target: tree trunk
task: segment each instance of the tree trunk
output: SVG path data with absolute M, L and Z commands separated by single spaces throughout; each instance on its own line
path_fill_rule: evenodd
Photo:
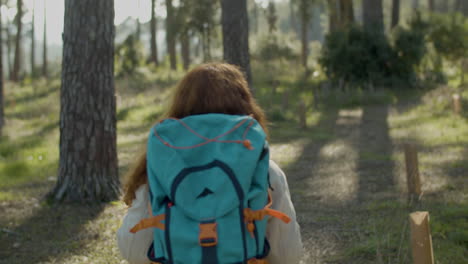
M 340 4 L 339 2 L 340 8 L 340 13 L 341 17 L 340 18 L 342 27 L 346 27 L 354 23 L 354 14 L 353 1 L 351 0 L 340 0 Z
M 46 32 L 47 24 L 46 19 L 47 15 L 46 8 L 46 2 L 44 2 L 44 23 L 43 42 L 43 51 L 42 71 L 42 75 L 44 78 L 48 78 L 48 70 L 47 51 L 47 30 Z
M 136 32 L 135 34 L 136 40 L 140 41 L 141 33 L 141 24 L 139 18 L 137 18 L 136 23 Z
M 448 13 L 449 11 L 449 5 L 448 0 L 439 0 L 438 3 L 439 3 L 438 7 L 438 11 L 442 13 Z
M 300 16 L 301 22 L 301 34 L 302 52 L 301 56 L 303 68 L 308 69 L 308 63 L 309 47 L 308 48 L 309 41 L 308 43 L 309 38 L 308 33 L 309 35 L 309 24 L 311 16 L 311 6 L 310 2 L 307 2 L 310 0 L 301 0 L 299 3 Z
M 36 77 L 35 70 L 35 13 L 34 0 L 33 3 L 32 17 L 31 28 L 31 51 L 30 58 L 31 70 L 31 74 L 32 78 L 34 78 Z
M 297 34 L 298 32 L 296 16 L 296 10 L 294 8 L 294 1 L 291 0 L 289 4 L 290 14 L 289 13 L 290 19 L 290 29 Z
M 0 136 L 4 135 L 3 134 L 4 120 L 4 88 L 3 69 L 3 49 L 2 26 L 2 20 L 1 11 L 0 14 Z M 3 0 L 0 0 L 0 10 L 3 5 Z
M 150 45 L 151 51 L 151 56 L 150 61 L 156 66 L 158 66 L 158 61 L 157 42 L 157 22 L 155 14 L 156 3 L 156 0 L 151 0 L 151 19 L 150 23 L 151 37 L 151 41 Z
M 383 12 L 382 4 L 382 0 L 363 0 L 363 13 L 364 27 L 368 30 L 384 34 Z
M 430 12 L 434 12 L 435 10 L 434 1 L 436 0 L 428 0 L 428 7 Z
M 339 0 L 328 0 L 328 4 L 329 22 L 329 32 L 332 32 L 338 30 L 340 27 L 340 21 L 339 16 L 340 8 Z
M 23 8 L 22 0 L 17 0 L 17 7 L 16 22 L 17 32 L 15 42 L 15 48 L 14 63 L 11 78 L 12 81 L 18 81 L 19 79 L 20 66 L 21 58 L 21 45 L 22 23 L 22 19 L 23 13 L 22 6 Z
M 12 50 L 11 43 L 12 45 L 12 40 L 10 28 L 11 23 L 10 22 L 7 15 L 6 35 L 7 53 L 7 59 L 8 73 L 8 77 L 11 81 L 12 67 L 12 61 L 11 56 Z
M 416 10 L 417 8 L 418 10 L 420 6 L 419 4 L 419 0 L 412 0 L 412 8 Z M 447 1 L 449 0 L 445 0 L 443 1 Z
M 176 43 L 175 39 L 176 31 L 175 33 L 174 12 L 174 8 L 172 4 L 172 0 L 166 0 L 166 8 L 167 12 L 166 21 L 166 32 L 167 50 L 169 54 L 170 58 L 170 66 L 172 70 L 176 70 L 177 68 L 176 53 Z
M 141 33 L 141 25 L 139 17 L 137 17 L 136 22 L 136 29 L 135 34 L 136 40 L 140 41 Z M 141 11 L 140 6 L 140 0 L 138 0 L 137 4 L 138 16 Z
M 60 153 L 58 182 L 49 196 L 52 200 L 66 202 L 99 202 L 110 201 L 118 198 L 120 186 L 118 172 L 116 149 L 116 107 L 113 72 L 114 68 L 114 0 L 65 0 L 65 14 L 64 19 L 62 76 L 60 122 Z
M 183 62 L 183 66 L 184 70 L 188 70 L 190 65 L 190 38 L 188 33 L 185 29 L 181 34 L 180 40 L 181 42 L 181 53 Z
M 247 6 L 246 0 L 238 0 L 234 1 L 230 0 L 221 0 L 222 14 L 222 24 L 223 42 L 224 60 L 231 64 L 238 65 L 242 70 L 244 72 L 252 93 L 254 92 L 252 85 L 252 78 L 250 64 L 248 23 Z
M 301 32 L 302 54 L 301 56 L 302 60 L 302 64 L 305 69 L 308 69 L 308 60 L 309 50 L 308 43 L 309 35 L 308 37 L 309 21 L 309 17 L 310 19 L 308 7 L 310 7 L 304 2 L 308 0 L 301 0 L 302 3 L 300 7 L 301 19 Z
M 391 27 L 392 29 L 398 25 L 399 24 L 400 12 L 400 0 L 393 0 L 392 11 L 392 16 Z
M 456 5 L 456 9 L 457 11 L 462 13 L 463 15 L 468 16 L 468 1 L 466 0 L 457 0 Z
M 201 35 L 201 40 L 203 55 L 203 60 L 204 62 L 208 62 L 211 61 L 211 35 L 209 26 L 205 29 L 204 29 Z

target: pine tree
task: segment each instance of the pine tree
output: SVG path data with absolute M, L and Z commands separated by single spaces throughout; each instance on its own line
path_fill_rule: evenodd
M 251 70 L 250 63 L 249 42 L 247 6 L 247 0 L 238 0 L 234 1 L 230 0 L 221 0 L 222 16 L 223 49 L 224 53 L 224 60 L 229 63 L 239 66 L 244 73 L 253 93 Z
M 113 200 L 118 198 L 120 186 L 117 169 L 116 138 L 116 107 L 113 72 L 114 66 L 114 0 L 66 0 L 64 21 L 62 74 L 60 124 L 60 152 L 58 178 L 57 184 L 49 196 L 50 200 L 69 202 L 100 202 Z
M 14 62 L 11 76 L 11 80 L 14 81 L 19 81 L 19 76 L 21 68 L 21 55 L 22 57 L 21 50 L 21 43 L 22 27 L 23 5 L 23 1 L 21 0 L 17 0 L 17 12 L 15 20 L 17 29 L 15 41 L 15 49 Z

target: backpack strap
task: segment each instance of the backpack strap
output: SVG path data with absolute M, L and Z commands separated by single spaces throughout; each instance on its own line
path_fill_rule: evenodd
M 266 259 L 262 259 L 252 258 L 254 259 L 249 259 L 247 262 L 247 264 L 268 264 L 268 261 Z
M 165 220 L 166 217 L 165 214 L 161 214 L 159 215 L 143 219 L 131 229 L 130 230 L 131 233 L 135 233 L 141 230 L 153 227 L 154 228 L 158 228 L 162 230 L 165 230 L 165 224 L 160 222 L 164 220 Z
M 289 223 L 291 220 L 291 218 L 285 214 L 277 210 L 271 209 L 272 203 L 272 199 L 270 190 L 268 190 L 268 202 L 266 206 L 262 209 L 258 210 L 253 210 L 249 208 L 245 208 L 244 211 L 244 220 L 246 221 L 248 230 L 251 234 L 253 237 L 253 233 L 255 229 L 255 225 L 254 225 L 253 221 L 257 221 L 261 220 L 266 216 L 268 215 L 279 219 L 285 223 Z

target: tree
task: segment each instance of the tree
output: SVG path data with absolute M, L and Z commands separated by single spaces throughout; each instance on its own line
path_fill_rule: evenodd
M 252 78 L 250 64 L 248 23 L 247 6 L 247 0 L 238 0 L 234 1 L 230 0 L 221 0 L 222 16 L 222 26 L 223 44 L 224 60 L 229 63 L 239 66 L 244 73 L 251 89 L 252 93 L 254 92 L 252 85 Z
M 339 5 L 340 3 L 340 17 L 341 23 L 340 23 L 342 27 L 347 27 L 354 23 L 354 15 L 353 0 L 340 0 Z
M 338 29 L 339 27 L 340 22 L 339 21 L 339 9 L 340 11 L 339 4 L 339 0 L 329 0 L 328 3 L 329 24 L 329 32 L 332 32 Z
M 419 9 L 420 5 L 419 4 L 419 0 L 412 0 L 412 8 L 415 10 Z M 446 1 L 448 0 L 444 0 Z
M 151 0 L 151 18 L 150 25 L 151 35 L 150 44 L 151 54 L 150 61 L 156 66 L 158 66 L 158 61 L 157 42 L 157 38 L 156 40 L 157 32 L 157 22 L 155 14 L 156 2 L 156 0 Z
M 2 35 L 3 35 L 1 30 L 2 28 L 2 20 L 1 11 L 0 13 L 0 136 L 1 136 L 3 132 L 4 122 L 4 89 L 3 68 L 3 40 Z M 3 5 L 3 0 L 0 0 L 0 10 Z
M 309 42 L 308 43 L 309 37 L 308 35 L 309 31 L 309 24 L 311 17 L 311 4 L 310 0 L 300 0 L 299 3 L 299 13 L 301 21 L 301 32 L 302 54 L 302 64 L 305 69 L 307 69 L 308 68 Z
M 47 51 L 47 19 L 46 21 L 47 15 L 46 2 L 44 2 L 44 21 L 43 40 L 43 50 L 42 72 L 42 76 L 45 78 L 49 77 L 48 76 L 48 70 Z
M 354 18 L 353 1 L 351 0 L 328 0 L 329 18 L 329 28 L 330 32 L 350 26 L 354 22 Z
M 139 41 L 141 37 L 141 25 L 139 17 L 137 17 L 136 22 L 136 30 L 135 34 L 136 36 L 136 40 L 138 40 Z M 137 1 L 138 8 L 137 8 L 139 12 L 141 11 L 140 8 L 140 0 L 138 0 L 138 3 Z
M 438 12 L 443 13 L 448 13 L 449 11 L 449 4 L 448 0 L 439 0 L 438 3 L 438 4 L 437 8 Z
M 392 28 L 396 27 L 399 23 L 400 13 L 400 0 L 393 0 L 392 9 L 392 15 L 391 28 Z
M 57 184 L 49 195 L 50 200 L 66 202 L 99 202 L 117 199 L 120 191 L 120 186 L 117 168 L 116 141 L 116 107 L 113 72 L 114 68 L 114 0 L 65 0 L 65 9 L 63 39 L 63 52 L 62 73 L 60 123 L 60 152 L 58 178 Z
M 30 57 L 31 71 L 31 75 L 34 79 L 36 77 L 35 70 L 35 13 L 34 0 L 33 2 L 32 16 L 31 29 L 30 33 L 31 35 L 31 50 Z
M 269 2 L 268 6 L 266 10 L 266 17 L 268 24 L 269 33 L 270 35 L 274 33 L 277 29 L 276 22 L 277 24 L 278 18 L 278 17 L 276 9 L 274 2 Z M 258 19 L 258 18 L 259 17 L 255 18 Z
M 20 64 L 21 62 L 21 42 L 22 26 L 23 6 L 23 1 L 21 0 L 17 0 L 17 12 L 15 20 L 16 20 L 16 24 L 17 30 L 15 42 L 15 48 L 14 63 L 11 78 L 12 81 L 18 81 L 19 79 L 19 74 L 21 66 Z
M 167 50 L 169 54 L 170 60 L 170 66 L 172 70 L 176 70 L 177 66 L 176 55 L 176 34 L 174 16 L 175 16 L 174 12 L 174 8 L 172 2 L 172 0 L 167 0 L 165 1 L 166 5 L 166 9 L 167 13 L 166 20 L 166 36 Z
M 219 4 L 219 0 L 198 0 L 196 5 L 191 6 L 191 10 L 190 16 L 191 18 L 190 23 L 192 28 L 199 36 L 199 44 L 201 44 L 203 55 L 203 60 L 206 62 L 211 60 L 211 42 L 215 26 L 219 22 L 215 20 L 216 15 L 218 12 Z
M 179 36 L 181 47 L 181 54 L 183 65 L 184 70 L 188 70 L 191 61 L 190 56 L 190 33 L 192 25 L 190 22 L 190 11 L 192 7 L 189 0 L 181 0 L 179 6 L 176 17 L 177 25 L 177 31 Z
M 382 5 L 382 0 L 364 0 L 362 1 L 363 5 L 363 13 L 364 27 L 368 30 L 384 34 L 383 12 Z
M 464 0 L 457 0 L 456 5 L 456 10 L 460 12 L 466 16 L 468 16 L 468 1 Z
M 434 12 L 435 10 L 434 1 L 436 0 L 428 0 L 428 7 L 430 12 Z

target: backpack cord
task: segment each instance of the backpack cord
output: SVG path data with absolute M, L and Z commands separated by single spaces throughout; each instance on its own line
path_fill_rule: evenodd
M 247 118 L 243 120 L 236 124 L 233 128 L 226 132 L 211 139 L 203 136 L 199 134 L 190 127 L 183 121 L 177 118 L 168 118 L 161 121 L 160 123 L 168 119 L 174 120 L 178 122 L 186 128 L 190 132 L 200 138 L 206 140 L 203 142 L 195 145 L 189 146 L 175 146 L 166 141 L 158 134 L 157 129 L 154 130 L 155 136 L 165 145 L 171 148 L 178 149 L 191 149 L 199 147 L 207 144 L 212 142 L 225 143 L 232 143 L 243 144 L 247 149 L 252 150 L 253 148 L 251 144 L 250 140 L 246 139 L 247 134 L 251 127 L 253 126 L 254 122 L 251 118 Z M 242 125 L 249 120 L 251 120 L 243 134 L 242 140 L 219 140 L 219 138 L 226 136 L 230 134 L 242 126 Z

